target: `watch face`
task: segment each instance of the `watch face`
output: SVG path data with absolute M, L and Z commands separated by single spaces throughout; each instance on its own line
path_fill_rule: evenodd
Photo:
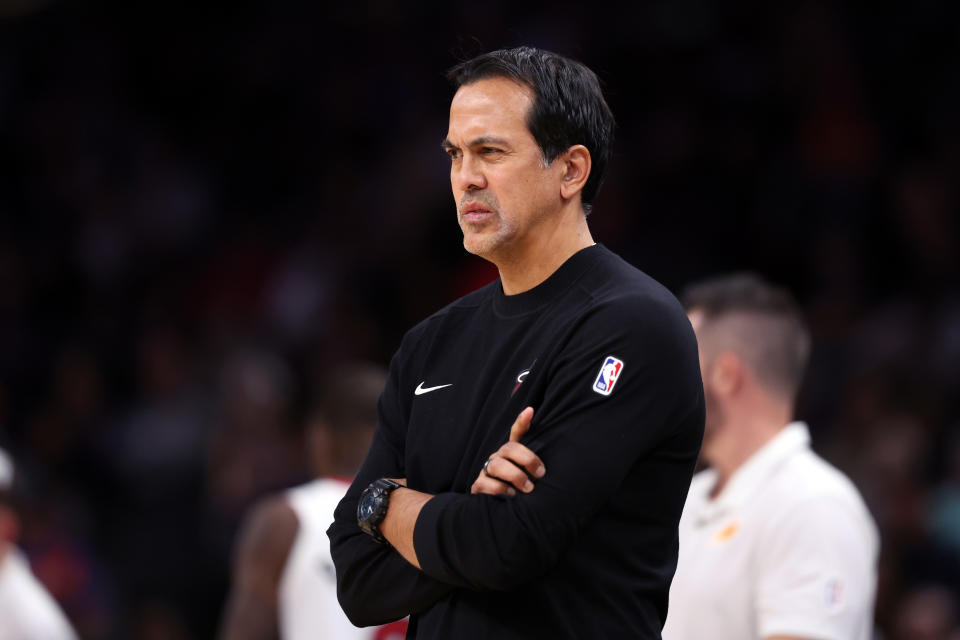
M 367 520 L 372 516 L 375 511 L 377 502 L 375 494 L 372 492 L 368 492 L 362 497 L 358 507 L 358 516 L 360 520 Z

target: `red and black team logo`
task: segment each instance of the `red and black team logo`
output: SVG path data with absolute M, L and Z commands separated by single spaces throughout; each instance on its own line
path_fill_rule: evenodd
M 524 382 L 535 364 L 536 360 L 534 362 L 528 367 L 520 372 L 516 377 L 516 383 L 512 392 L 513 396 Z

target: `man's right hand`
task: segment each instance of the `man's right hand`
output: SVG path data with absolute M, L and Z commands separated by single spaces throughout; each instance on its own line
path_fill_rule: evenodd
M 545 465 L 535 453 L 518 442 L 529 430 L 534 411 L 532 407 L 527 407 L 518 416 L 511 428 L 509 440 L 491 455 L 471 487 L 471 494 L 486 494 L 493 495 L 504 494 L 512 496 L 518 491 L 526 493 L 533 491 L 534 487 L 531 477 L 539 479 L 545 475 Z

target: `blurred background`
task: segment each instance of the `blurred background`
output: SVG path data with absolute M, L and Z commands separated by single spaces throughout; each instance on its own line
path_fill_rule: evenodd
M 233 541 L 243 513 L 260 496 L 308 478 L 300 437 L 304 411 L 320 376 L 350 358 L 387 363 L 403 332 L 444 304 L 495 277 L 493 268 L 463 251 L 441 143 L 451 91 L 442 73 L 460 59 L 493 48 L 530 43 L 583 60 L 600 75 L 619 125 L 614 159 L 590 220 L 594 237 L 675 291 L 697 278 L 747 268 L 790 287 L 803 305 L 815 336 L 814 356 L 798 413 L 811 424 L 815 448 L 857 483 L 881 528 L 883 544 L 877 611 L 878 638 L 936 640 L 960 628 L 960 215 L 960 25 L 949 1 L 866 3 L 664 0 L 623 4 L 553 2 L 541 7 L 499 0 L 476 3 L 423 2 L 279 3 L 223 11 L 196 3 L 0 2 L 0 443 L 18 462 L 25 553 L 85 639 L 188 639 L 213 637 L 226 592 Z

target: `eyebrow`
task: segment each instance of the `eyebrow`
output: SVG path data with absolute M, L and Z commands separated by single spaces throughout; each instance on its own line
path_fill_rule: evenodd
M 509 146 L 508 140 L 493 136 L 481 136 L 469 142 L 467 147 L 473 147 L 489 145 L 505 146 Z M 441 143 L 441 148 L 444 150 L 457 147 L 446 138 Z

